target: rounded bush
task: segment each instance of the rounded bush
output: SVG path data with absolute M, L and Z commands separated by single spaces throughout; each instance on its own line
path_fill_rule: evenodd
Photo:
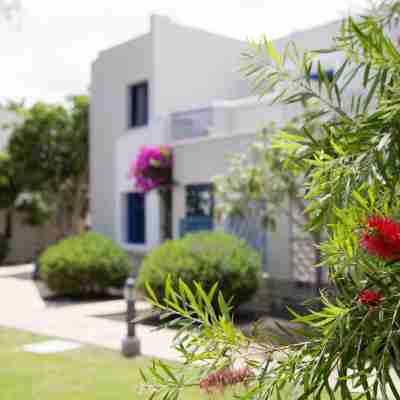
M 40 276 L 47 284 L 49 288 L 59 294 L 78 296 L 82 295 L 103 294 L 110 288 L 122 288 L 126 279 L 132 268 L 130 259 L 127 253 L 121 249 L 112 241 L 94 232 L 90 232 L 67 238 L 46 249 L 39 259 L 40 271 Z
M 164 286 L 166 278 L 170 276 L 175 286 L 179 278 L 183 279 L 190 287 L 193 281 L 197 281 L 207 290 L 211 289 L 215 282 L 219 282 L 218 287 L 222 292 L 226 300 L 231 300 L 234 307 L 250 299 L 258 287 L 261 279 L 261 259 L 257 252 L 251 248 L 242 240 L 234 236 L 221 232 L 202 232 L 194 234 L 190 234 L 181 239 L 166 242 L 147 255 L 142 264 L 136 284 L 137 289 L 144 292 L 146 282 L 150 285 L 160 300 L 164 297 Z

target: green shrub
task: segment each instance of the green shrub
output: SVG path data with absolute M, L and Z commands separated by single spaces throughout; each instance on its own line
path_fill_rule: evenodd
M 108 288 L 121 288 L 131 270 L 131 262 L 128 254 L 118 247 L 110 240 L 96 233 L 90 232 L 68 238 L 48 248 L 39 258 L 40 272 L 41 277 L 53 291 L 59 294 L 76 295 L 88 295 L 100 293 L 104 293 Z
M 8 254 L 9 250 L 9 241 L 5 236 L 0 234 L 0 263 L 2 263 L 6 258 Z
M 174 284 L 180 278 L 190 285 L 194 281 L 201 283 L 204 289 L 209 290 L 217 282 L 226 300 L 232 299 L 232 305 L 237 306 L 252 297 L 258 287 L 261 277 L 261 261 L 259 255 L 244 242 L 237 237 L 220 232 L 202 232 L 188 235 L 181 239 L 172 241 L 168 241 L 152 251 L 143 261 L 136 284 L 138 290 L 145 292 L 145 282 L 148 282 L 160 300 L 164 297 L 164 283 L 169 274 Z

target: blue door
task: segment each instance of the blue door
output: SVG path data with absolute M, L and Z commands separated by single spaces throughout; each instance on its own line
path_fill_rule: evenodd
M 198 217 L 187 217 L 180 220 L 179 231 L 179 236 L 182 237 L 187 233 L 193 233 L 206 230 L 209 231 L 213 230 L 214 226 L 212 217 L 206 216 L 202 216 Z
M 130 244 L 145 244 L 145 195 L 142 193 L 127 193 L 127 242 Z

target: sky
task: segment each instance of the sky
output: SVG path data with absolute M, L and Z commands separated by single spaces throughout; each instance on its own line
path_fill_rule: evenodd
M 295 30 L 301 30 L 345 16 L 351 10 L 359 10 L 366 2 L 361 0 L 104 0 L 21 0 L 22 12 L 18 19 L 9 23 L 0 22 L 0 102 L 9 99 L 17 100 L 25 99 L 29 103 L 39 101 L 62 102 L 66 95 L 87 93 L 90 81 L 90 68 L 99 51 L 144 33 L 149 30 L 149 18 L 152 13 L 167 15 L 176 22 L 196 27 L 240 39 L 258 39 L 263 34 L 272 39 L 286 35 Z

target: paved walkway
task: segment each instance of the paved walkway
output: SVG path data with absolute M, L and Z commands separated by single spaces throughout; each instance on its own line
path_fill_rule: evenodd
M 17 278 L 13 275 L 32 273 L 33 265 L 22 265 L 24 266 L 0 268 L 0 326 L 14 328 L 52 337 L 62 338 L 95 345 L 117 350 L 121 350 L 121 341 L 126 331 L 126 324 L 121 321 L 116 321 L 97 317 L 101 315 L 124 313 L 126 306 L 124 300 L 109 301 L 88 303 L 80 305 L 64 305 L 60 307 L 48 306 L 42 299 L 34 282 L 30 280 Z M 170 360 L 178 360 L 178 354 L 170 347 L 175 331 L 167 330 L 156 330 L 152 327 L 137 324 L 136 331 L 141 343 L 141 350 L 143 355 Z M 141 308 L 149 307 L 145 302 L 138 302 L 136 307 Z

